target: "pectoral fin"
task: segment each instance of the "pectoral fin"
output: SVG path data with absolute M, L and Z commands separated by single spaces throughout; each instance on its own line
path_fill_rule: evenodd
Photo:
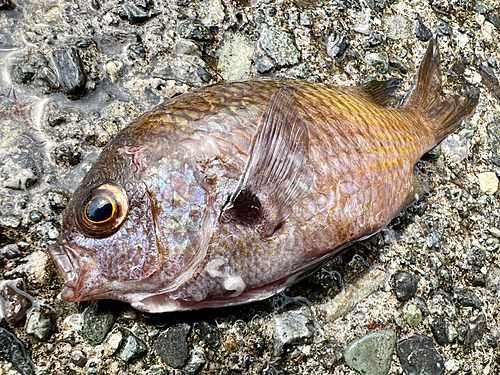
M 309 142 L 309 135 L 306 123 L 301 119 L 298 109 L 299 104 L 293 95 L 292 89 L 282 88 L 271 96 L 269 105 L 262 118 L 262 124 L 254 139 L 250 157 L 238 188 L 229 198 L 223 213 L 225 219 L 245 225 L 255 226 L 263 237 L 269 237 L 277 230 L 288 217 L 309 189 L 312 179 L 312 173 L 308 164 Z

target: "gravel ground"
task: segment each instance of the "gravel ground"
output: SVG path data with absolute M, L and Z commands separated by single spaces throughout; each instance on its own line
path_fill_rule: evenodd
M 498 179 L 500 172 L 500 86 L 500 12 L 499 1 L 432 0 L 428 2 L 411 1 L 207 0 L 76 0 L 0 0 L 0 278 L 0 374 L 305 374 L 500 374 L 500 221 Z M 313 275 L 275 298 L 245 306 L 172 314 L 145 315 L 123 304 L 109 301 L 69 304 L 57 297 L 63 284 L 47 254 L 47 246 L 59 235 L 61 215 L 70 196 L 105 144 L 135 117 L 176 94 L 221 81 L 274 76 L 318 81 L 338 85 L 356 85 L 368 77 L 402 77 L 400 96 L 407 92 L 429 39 L 433 33 L 439 34 L 445 91 L 458 91 L 466 84 L 481 90 L 481 99 L 474 116 L 417 164 L 418 176 L 427 182 L 430 191 L 376 236 L 347 250 Z

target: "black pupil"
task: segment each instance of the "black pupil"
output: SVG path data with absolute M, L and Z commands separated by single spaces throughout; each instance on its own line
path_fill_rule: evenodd
M 107 220 L 112 217 L 113 211 L 113 206 L 110 200 L 103 196 L 99 196 L 90 201 L 86 209 L 86 215 L 89 220 L 93 222 L 102 222 Z

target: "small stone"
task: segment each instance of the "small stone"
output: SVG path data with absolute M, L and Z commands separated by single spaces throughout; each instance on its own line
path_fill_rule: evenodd
M 445 22 L 441 20 L 440 19 L 437 23 L 437 28 L 440 34 L 447 36 L 451 36 L 452 31 L 450 26 Z
M 40 211 L 34 210 L 30 212 L 29 216 L 30 220 L 34 223 L 38 223 L 39 222 L 43 219 L 43 215 Z M 1 254 L 1 250 L 0 249 L 0 254 Z M 0 256 L 1 259 L 1 255 Z
M 254 50 L 253 43 L 244 36 L 240 34 L 236 34 L 231 37 L 225 39 L 219 58 L 217 69 L 226 81 L 231 81 L 240 80 L 249 75 Z
M 112 82 L 114 82 L 121 71 L 124 65 L 120 60 L 111 60 L 107 62 L 106 62 L 104 66 L 106 71 Z
M 433 231 L 430 235 L 426 237 L 426 244 L 428 248 L 433 249 L 439 249 L 440 247 L 443 234 L 443 231 L 438 229 L 438 230 Z
M 412 25 L 411 21 L 407 18 L 398 14 L 393 15 L 385 16 L 382 19 L 382 24 L 386 35 L 388 39 L 397 40 L 409 40 L 412 36 Z
M 484 314 L 480 314 L 479 316 L 468 324 L 468 328 L 465 333 L 464 342 L 466 352 L 470 352 L 474 347 L 475 343 L 482 338 L 487 326 L 486 322 L 486 318 Z
M 71 47 L 67 50 L 58 50 L 53 52 L 54 61 L 58 72 L 59 82 L 65 94 L 71 96 L 79 96 L 85 94 L 85 87 L 87 80 L 78 51 L 75 47 Z
M 20 250 L 17 244 L 8 244 L 0 249 L 0 260 L 5 259 L 12 259 L 17 258 L 20 254 Z
M 53 153 L 56 163 L 61 166 L 74 166 L 79 164 L 81 160 L 82 154 L 78 147 L 72 143 L 66 143 L 54 148 Z
M 382 270 L 374 268 L 374 269 L 367 273 L 357 280 L 355 284 L 343 289 L 326 307 L 326 318 L 329 323 L 343 316 L 354 309 L 359 302 L 367 297 L 379 288 L 387 279 L 387 275 Z
M 387 0 L 367 0 L 366 4 L 367 2 L 368 7 L 376 12 L 380 12 L 385 9 L 385 8 L 387 4 Z
M 188 20 L 179 25 L 178 32 L 181 37 L 187 39 L 191 39 L 196 41 L 205 42 L 211 42 L 213 39 L 213 35 L 209 28 L 205 26 L 198 20 Z
M 4 10 L 13 9 L 15 8 L 15 4 L 10 0 L 0 0 L 0 10 Z
M 197 65 L 196 68 L 197 73 L 200 78 L 206 83 L 209 83 L 213 78 L 213 77 L 203 66 L 199 65 Z
M 458 134 L 451 134 L 442 141 L 440 147 L 443 154 L 453 162 L 460 162 L 464 160 L 468 157 L 469 153 L 470 143 L 468 139 Z
M 391 330 L 381 330 L 369 334 L 355 340 L 347 346 L 344 357 L 348 366 L 361 374 L 380 375 L 384 375 L 388 374 L 390 368 L 392 356 L 396 342 L 396 333 Z
M 37 339 L 41 341 L 45 341 L 49 338 L 51 333 L 53 329 L 53 324 L 51 320 L 39 311 L 34 310 L 28 315 L 26 323 L 25 328 L 26 333 L 34 335 Z
M 395 292 L 397 299 L 401 302 L 407 301 L 413 297 L 417 290 L 418 286 L 418 282 L 412 274 L 405 272 L 399 271 L 394 276 L 394 284 Z
M 147 12 L 140 8 L 130 4 L 129 4 L 124 8 L 126 8 L 128 19 L 129 20 L 131 24 L 139 24 L 144 22 L 157 14 L 154 12 Z
M 478 296 L 476 295 L 471 291 L 467 289 L 456 289 L 455 292 L 454 297 L 456 301 L 460 304 L 465 307 L 472 307 L 477 310 L 481 310 L 482 308 L 482 303 Z
M 275 316 L 274 321 L 274 338 L 275 342 L 274 347 L 274 356 L 281 356 L 284 352 L 284 348 L 288 346 L 307 342 L 309 338 L 313 338 L 314 330 L 311 317 L 312 313 L 305 308 L 303 308 L 297 311 L 289 311 Z
M 303 26 L 311 28 L 313 25 L 314 21 L 314 17 L 312 13 L 308 11 L 303 11 L 305 12 L 300 13 L 300 24 Z
M 199 370 L 206 362 L 205 358 L 202 351 L 198 350 L 193 350 L 191 355 L 188 361 L 182 370 L 183 375 L 195 375 Z
M 95 346 L 103 342 L 104 339 L 116 321 L 116 315 L 110 308 L 110 304 L 115 302 L 103 301 L 93 301 L 89 307 L 84 311 L 83 335 L 89 342 L 91 344 Z
M 266 56 L 262 56 L 257 59 L 256 59 L 255 63 L 257 70 L 260 74 L 264 74 L 269 72 L 274 68 L 274 64 L 270 58 Z
M 394 57 L 390 56 L 389 57 L 389 66 L 390 68 L 398 71 L 402 74 L 407 74 L 408 70 L 408 69 L 401 61 Z
M 1 358 L 11 363 L 13 368 L 18 371 L 22 375 L 34 375 L 35 371 L 33 363 L 28 355 L 24 344 L 11 332 L 4 328 L 0 327 L 0 358 Z
M 419 308 L 415 305 L 409 304 L 411 305 L 406 306 L 404 311 L 403 313 L 403 317 L 407 324 L 412 327 L 416 327 L 422 321 L 423 317 L 422 313 Z
M 35 75 L 35 71 L 34 67 L 28 64 L 21 64 L 14 67 L 13 72 L 13 80 L 19 83 L 23 83 L 24 84 L 31 80 L 34 76 Z
M 427 305 L 427 301 L 421 296 L 415 296 L 414 298 L 414 302 L 422 313 L 423 317 L 429 316 L 431 314 L 429 309 Z
M 492 13 L 488 15 L 487 20 L 491 23 L 499 30 L 500 30 L 500 13 Z
M 106 341 L 105 345 L 104 346 L 104 351 L 103 353 L 104 357 L 109 357 L 113 355 L 118 349 L 122 341 L 123 337 L 122 333 L 120 331 L 116 331 L 111 334 Z
M 457 373 L 460 369 L 460 361 L 456 359 L 450 359 L 444 363 L 445 369 L 446 369 L 448 373 L 453 374 Z
M 143 59 L 146 59 L 146 51 L 142 43 L 133 43 L 128 47 L 128 51 L 129 51 L 134 55 L 136 55 Z
M 42 284 L 45 280 L 47 276 L 47 271 L 49 260 L 48 256 L 45 251 L 36 251 L 30 254 L 24 258 L 25 262 L 19 265 L 15 268 L 3 274 L 7 277 L 18 275 L 25 275 L 30 283 L 38 284 Z
M 160 334 L 155 344 L 155 348 L 156 352 L 167 365 L 176 369 L 179 369 L 183 367 L 189 358 L 189 348 L 187 338 L 190 332 L 191 328 L 188 324 L 183 323 L 179 324 L 176 324 L 170 327 L 165 331 Z
M 474 4 L 474 11 L 475 11 L 480 14 L 486 15 L 488 13 L 492 10 L 490 6 L 486 3 L 482 1 L 476 1 Z
M 403 370 L 406 375 L 440 375 L 444 374 L 444 363 L 442 358 L 433 345 L 433 340 L 429 337 L 422 335 L 415 335 L 407 339 L 397 342 L 397 354 Z
M 123 361 L 128 362 L 133 362 L 137 360 L 143 356 L 147 351 L 147 345 L 143 340 L 139 339 L 133 335 L 128 336 L 122 349 L 119 356 Z
M 3 187 L 14 190 L 26 190 L 36 184 L 38 180 L 39 174 L 37 166 L 32 154 L 31 155 L 27 152 L 13 152 L 6 155 L 2 155 L 0 162 L 0 187 Z
M 497 238 L 500 238 L 500 229 L 499 229 L 495 227 L 490 227 L 489 230 L 490 234 Z
M 482 191 L 486 194 L 491 195 L 495 193 L 498 189 L 498 186 L 499 182 L 497 177 L 495 173 L 493 172 L 486 172 L 479 174 L 478 179 L 479 177 L 479 183 L 481 191 Z
M 39 78 L 44 82 L 45 82 L 48 87 L 55 90 L 59 88 L 60 86 L 57 75 L 56 74 L 50 67 L 44 66 L 46 67 L 42 67 L 38 75 L 38 79 Z
M 388 72 L 389 66 L 389 58 L 387 53 L 385 52 L 381 52 L 379 53 L 367 53 L 366 58 L 366 62 L 370 65 L 374 67 L 379 73 L 384 74 Z
M 201 333 L 204 340 L 204 341 L 212 347 L 215 348 L 219 346 L 220 339 L 219 336 L 219 330 L 217 326 L 216 325 L 212 325 L 204 321 L 200 322 Z
M 436 341 L 439 345 L 443 346 L 449 343 L 449 333 L 448 324 L 444 318 L 445 317 L 439 316 L 431 322 L 431 330 Z
M 348 47 L 349 43 L 345 35 L 341 34 L 331 34 L 328 38 L 326 46 L 327 48 L 327 55 L 333 58 L 339 58 L 344 54 Z
M 232 335 L 228 335 L 224 341 L 223 343 L 223 347 L 225 351 L 230 352 L 236 352 L 238 349 L 238 344 L 234 336 Z
M 17 279 L 15 280 L 10 280 L 0 281 L 0 319 L 1 321 L 2 315 L 8 323 L 15 326 L 20 324 L 26 318 L 26 314 L 28 310 L 32 305 L 34 298 L 17 287 L 22 281 L 22 279 Z
M 86 354 L 79 350 L 77 350 L 70 353 L 70 359 L 71 361 L 75 366 L 83 368 L 87 362 L 87 359 Z
M 414 31 L 416 38 L 424 42 L 426 42 L 430 40 L 432 36 L 432 33 L 427 26 L 424 25 L 420 19 L 419 14 L 415 12 L 414 17 L 414 22 L 413 20 L 414 27 Z
M 382 32 L 371 30 L 364 38 L 365 45 L 369 48 L 373 48 L 377 47 L 381 45 L 385 42 L 386 37 L 385 36 Z
M 296 65 L 300 61 L 301 55 L 300 51 L 297 49 L 293 35 L 266 24 L 263 24 L 260 31 L 259 44 L 262 49 L 273 61 L 277 68 Z

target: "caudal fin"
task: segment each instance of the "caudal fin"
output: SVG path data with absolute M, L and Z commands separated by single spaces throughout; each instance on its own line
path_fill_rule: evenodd
M 423 111 L 432 126 L 435 137 L 437 143 L 459 126 L 463 120 L 472 114 L 479 101 L 479 94 L 477 91 L 471 92 L 466 96 L 454 95 L 446 98 L 442 90 L 441 83 L 440 57 L 437 39 L 437 37 L 433 37 L 429 43 L 428 47 L 417 74 L 414 88 L 405 105 L 407 107 L 415 108 Z

